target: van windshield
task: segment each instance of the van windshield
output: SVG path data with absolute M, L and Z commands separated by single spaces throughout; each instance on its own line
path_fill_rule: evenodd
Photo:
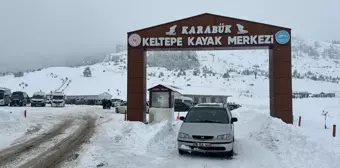
M 21 92 L 13 92 L 12 95 L 13 98 L 23 98 L 23 93 Z
M 190 109 L 186 117 L 184 122 L 197 123 L 222 123 L 226 124 L 229 123 L 229 118 L 227 112 L 224 108 L 205 107 L 194 107 Z
M 0 92 L 0 99 L 3 99 L 4 97 L 4 93 Z
M 64 96 L 60 95 L 55 95 L 55 97 L 54 95 L 52 99 L 59 100 L 65 99 L 64 98 Z
M 33 97 L 31 98 L 38 99 L 43 99 L 45 97 L 42 95 L 33 95 Z

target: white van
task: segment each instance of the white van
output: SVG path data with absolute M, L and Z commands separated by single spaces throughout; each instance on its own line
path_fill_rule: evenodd
M 53 92 L 51 98 L 51 107 L 65 107 L 65 99 L 66 97 L 64 93 L 60 92 Z
M 10 104 L 11 90 L 8 88 L 0 87 L 0 106 L 8 106 Z
M 40 91 L 41 92 L 35 92 L 32 97 L 31 100 L 31 106 L 33 107 L 40 106 L 45 107 L 47 102 L 46 94 L 44 92 Z
M 116 113 L 118 113 L 123 114 L 127 112 L 127 102 L 124 102 L 122 103 L 118 106 L 116 108 Z M 146 102 L 146 113 L 149 113 L 149 104 L 150 103 Z

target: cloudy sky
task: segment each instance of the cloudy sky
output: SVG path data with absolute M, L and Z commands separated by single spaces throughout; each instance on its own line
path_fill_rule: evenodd
M 99 57 L 107 53 L 115 51 L 115 45 L 126 42 L 126 32 L 190 16 L 208 12 L 216 14 L 274 24 L 292 28 L 293 35 L 297 35 L 307 38 L 319 40 L 327 40 L 340 39 L 340 9 L 340 0 L 242 0 L 238 1 L 234 0 L 150 0 L 0 0 L 0 70 L 14 70 L 22 68 L 42 67 L 65 64 L 84 57 Z

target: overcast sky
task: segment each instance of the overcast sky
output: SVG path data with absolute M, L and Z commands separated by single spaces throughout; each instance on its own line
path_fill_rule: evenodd
M 91 56 L 101 56 L 107 53 L 115 51 L 115 45 L 121 43 L 126 44 L 126 32 L 182 18 L 207 12 L 217 14 L 273 24 L 292 28 L 293 36 L 297 35 L 316 40 L 327 40 L 340 39 L 340 0 L 242 0 L 238 1 L 233 0 L 118 0 L 0 0 L 0 71 L 5 69 L 9 70 L 20 68 L 43 67 L 68 63 L 76 59 Z

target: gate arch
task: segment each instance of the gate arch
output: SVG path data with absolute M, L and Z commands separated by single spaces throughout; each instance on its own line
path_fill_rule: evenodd
M 132 121 L 141 121 L 145 122 L 146 118 L 145 108 L 146 96 L 146 66 L 147 62 L 145 52 L 152 50 L 182 50 L 186 49 L 199 50 L 233 50 L 256 49 L 269 49 L 269 53 L 270 107 L 270 116 L 280 118 L 286 123 L 293 124 L 292 95 L 291 60 L 291 29 L 283 27 L 250 21 L 207 13 L 167 23 L 127 33 L 128 37 L 127 90 L 127 101 L 129 102 L 127 108 L 127 120 Z

